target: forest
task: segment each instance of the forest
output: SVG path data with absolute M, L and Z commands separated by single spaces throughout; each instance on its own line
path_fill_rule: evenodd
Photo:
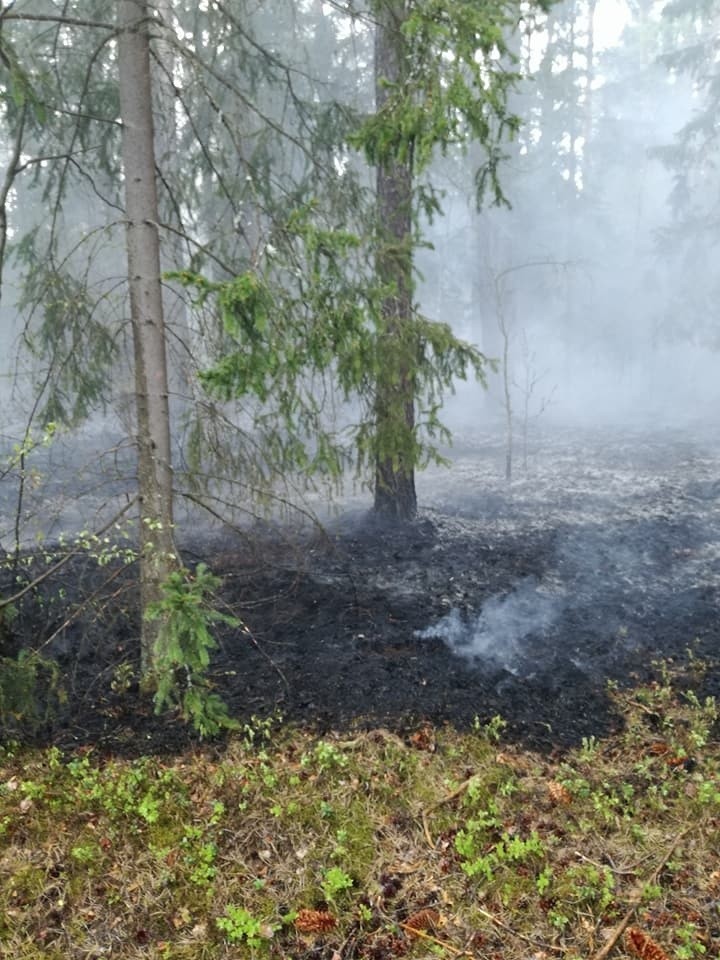
M 720 950 L 720 756 L 716 702 L 720 656 L 720 453 L 716 250 L 719 8 L 707 0 L 12 0 L 0 4 L 0 870 L 0 954 L 15 957 L 232 957 L 335 960 L 443 957 L 691 960 Z

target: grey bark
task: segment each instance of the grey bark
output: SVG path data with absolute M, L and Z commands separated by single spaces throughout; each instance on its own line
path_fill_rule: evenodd
M 379 163 L 376 174 L 377 206 L 380 238 L 376 269 L 380 280 L 395 289 L 382 303 L 384 329 L 382 333 L 381 352 L 384 366 L 376 387 L 375 411 L 378 448 L 375 476 L 374 507 L 377 513 L 398 520 L 413 520 L 417 511 L 414 469 L 415 384 L 413 370 L 414 363 L 412 338 L 408 329 L 412 316 L 412 156 Z M 406 13 L 404 0 L 385 0 L 379 5 L 375 35 L 375 90 L 376 110 L 381 110 L 394 86 L 402 86 L 407 62 L 401 28 Z M 394 456 L 383 451 L 392 448 Z
M 19 119 L 13 142 L 11 147 L 6 170 L 0 189 L 0 300 L 2 293 L 2 284 L 4 268 L 8 225 L 7 212 L 8 198 L 15 181 L 22 146 L 27 107 L 23 107 L 19 114 Z
M 162 299 L 158 205 L 156 183 L 149 36 L 148 32 L 149 12 L 145 0 L 119 0 L 117 5 L 119 86 L 122 127 L 122 153 L 125 184 L 127 230 L 126 236 L 131 318 L 134 349 L 136 417 L 140 514 L 140 578 L 142 611 L 161 596 L 161 585 L 179 562 L 173 535 L 172 471 L 166 345 Z M 145 688 L 153 689 L 160 621 L 147 621 L 143 618 L 141 633 L 141 667 Z

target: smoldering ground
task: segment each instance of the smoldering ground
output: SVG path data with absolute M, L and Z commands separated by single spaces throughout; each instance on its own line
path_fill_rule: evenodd
M 466 726 L 503 716 L 509 736 L 546 751 L 610 732 L 618 721 L 607 695 L 607 681 L 629 684 L 661 674 L 666 657 L 690 672 L 688 682 L 701 696 L 718 692 L 720 548 L 720 443 L 708 432 L 666 431 L 655 434 L 573 430 L 537 439 L 529 452 L 528 469 L 508 485 L 503 478 L 503 443 L 488 437 L 458 448 L 451 471 L 432 469 L 420 477 L 421 518 L 407 527 L 389 528 L 369 519 L 365 509 L 342 511 L 319 532 L 305 532 L 300 541 L 280 532 L 256 531 L 185 543 L 186 562 L 206 561 L 224 580 L 219 602 L 244 620 L 245 629 L 220 628 L 210 678 L 239 720 L 279 713 L 286 722 L 305 725 L 322 732 L 380 726 L 409 730 L 424 722 Z M 34 736 L 67 747 L 94 744 L 100 749 L 126 753 L 184 749 L 194 738 L 174 714 L 154 717 L 151 706 L 137 696 L 138 616 L 133 567 L 111 578 L 90 559 L 79 557 L 56 579 L 44 583 L 21 606 L 17 629 L 20 639 L 52 638 L 42 649 L 58 663 L 61 693 L 48 716 L 41 712 Z M 65 625 L 69 608 L 77 614 Z

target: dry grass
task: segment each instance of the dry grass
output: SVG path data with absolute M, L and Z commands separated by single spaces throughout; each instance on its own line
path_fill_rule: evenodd
M 716 957 L 720 948 L 720 753 L 714 704 L 675 693 L 670 682 L 614 695 L 626 718 L 624 733 L 553 760 L 498 743 L 500 722 L 467 734 L 425 728 L 405 742 L 382 729 L 351 740 L 312 740 L 307 734 L 259 723 L 232 742 L 220 759 L 200 753 L 168 763 L 153 757 L 134 763 L 6 748 L 0 759 L 0 942 L 3 956 L 21 960 L 88 960 L 92 958 L 270 958 L 326 960 L 463 957 L 511 960 L 602 960 L 609 956 L 659 960 Z

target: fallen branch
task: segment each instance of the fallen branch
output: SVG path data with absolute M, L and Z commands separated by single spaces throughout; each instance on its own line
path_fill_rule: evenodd
M 417 937 L 430 942 L 450 952 L 456 957 L 465 956 L 470 957 L 474 955 L 465 950 L 461 950 L 451 945 L 445 941 L 432 936 L 424 931 L 415 928 L 401 922 L 399 925 L 406 933 L 413 937 Z
M 613 930 L 609 939 L 603 947 L 592 956 L 591 960 L 605 960 L 616 946 L 629 924 L 635 912 L 642 902 L 642 892 L 636 896 L 621 920 Z M 646 885 L 656 884 L 660 874 L 670 859 L 681 839 L 688 833 L 690 828 L 687 828 L 676 835 L 663 858 L 654 871 Z
M 426 813 L 454 800 L 464 793 L 472 782 L 477 779 L 477 774 L 474 774 L 459 785 L 455 790 L 431 804 L 424 809 L 424 813 Z
M 420 819 L 425 837 L 428 844 L 431 849 L 436 848 L 429 829 L 427 817 L 428 812 L 436 809 L 441 806 L 454 800 L 460 796 L 465 792 L 471 783 L 475 780 L 477 775 L 474 774 L 458 786 L 455 790 L 426 807 L 420 811 Z

